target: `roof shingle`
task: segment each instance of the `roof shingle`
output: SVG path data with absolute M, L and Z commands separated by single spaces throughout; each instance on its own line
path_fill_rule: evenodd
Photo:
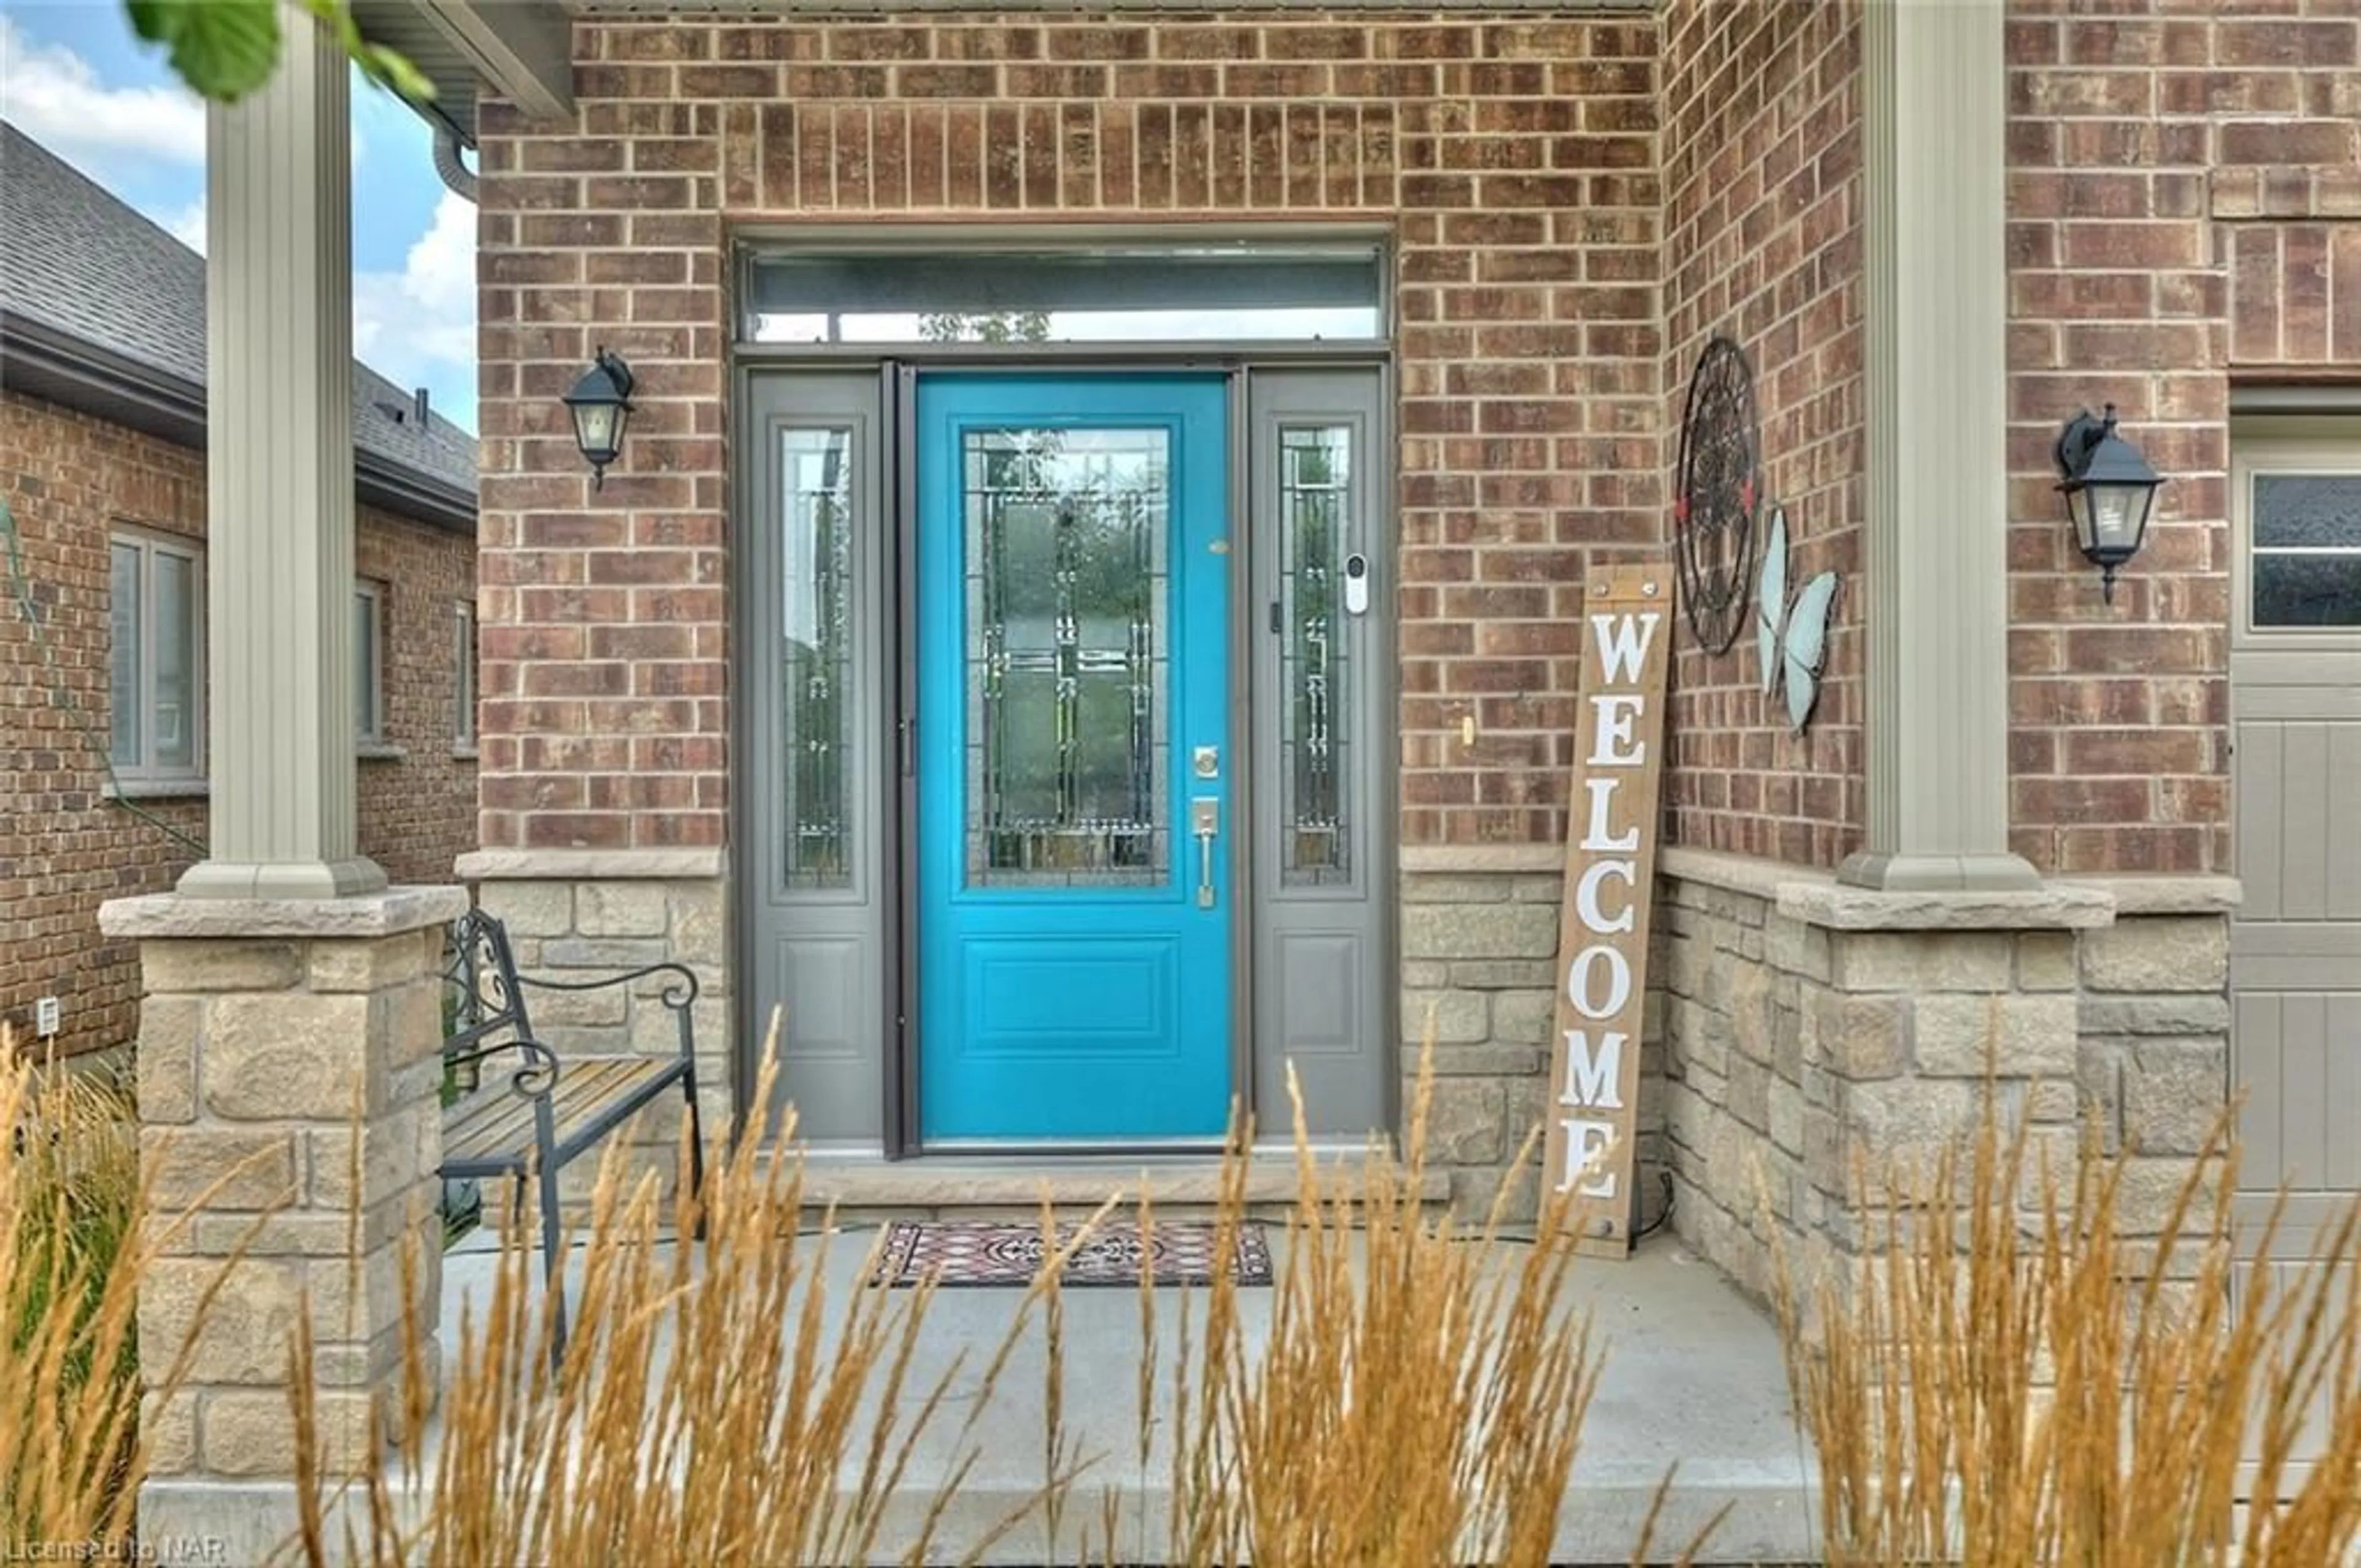
M 6 122 L 0 122 L 0 308 L 191 384 L 202 402 L 206 383 L 205 267 L 204 258 Z M 352 379 L 355 447 L 425 479 L 474 496 L 477 486 L 477 438 L 437 413 L 419 424 L 411 393 L 357 361 Z

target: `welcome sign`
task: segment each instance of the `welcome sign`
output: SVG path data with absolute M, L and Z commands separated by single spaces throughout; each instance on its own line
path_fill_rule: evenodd
M 1617 569 L 1585 585 L 1576 740 L 1569 798 L 1569 828 L 1543 1179 L 1573 1199 L 1566 1211 L 1578 1252 L 1623 1258 L 1630 1249 L 1640 1050 L 1662 770 L 1662 736 L 1674 607 L 1671 572 L 1653 567 Z

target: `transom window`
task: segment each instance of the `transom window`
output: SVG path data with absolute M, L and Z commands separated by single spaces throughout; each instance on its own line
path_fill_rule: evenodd
M 757 255 L 747 262 L 745 334 L 755 342 L 818 344 L 1170 343 L 1198 341 L 1363 342 L 1386 334 L 1379 250 L 1374 246 L 1213 245 L 1064 251 L 806 253 Z

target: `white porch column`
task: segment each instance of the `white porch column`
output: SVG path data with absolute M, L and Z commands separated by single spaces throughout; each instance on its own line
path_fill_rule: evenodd
M 354 484 L 351 418 L 350 142 L 347 61 L 306 12 L 282 4 L 283 60 L 267 84 L 235 106 L 208 109 L 208 527 L 210 856 L 181 879 L 181 893 L 208 897 L 326 899 L 385 887 L 385 874 L 357 851 L 354 701 Z
M 1868 426 L 1868 846 L 1840 868 L 1841 881 L 1897 891 L 2021 889 L 2039 884 L 2038 873 L 2008 850 L 2004 60 L 2003 0 L 1868 0 L 1862 31 Z

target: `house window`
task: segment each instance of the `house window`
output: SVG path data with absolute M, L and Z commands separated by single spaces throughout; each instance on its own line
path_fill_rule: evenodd
M 784 879 L 788 887 L 836 888 L 851 886 L 851 767 L 853 760 L 854 538 L 854 432 L 844 426 L 795 426 L 779 435 L 784 489 L 780 672 L 783 699 L 778 733 L 788 825 Z
M 1347 810 L 1351 698 L 1343 607 L 1344 565 L 1354 534 L 1352 426 L 1343 424 L 1284 425 L 1280 434 L 1280 603 L 1273 608 L 1282 637 L 1281 808 L 1287 815 L 1281 858 L 1282 882 L 1290 887 L 1350 882 Z
M 477 742 L 478 674 L 478 643 L 475 606 L 465 601 L 456 605 L 456 665 L 455 743 L 461 750 L 472 750 Z
M 380 584 L 364 581 L 357 586 L 354 621 L 355 652 L 355 707 L 357 739 L 362 746 L 382 746 L 385 742 L 383 664 L 385 587 Z
M 111 763 L 118 777 L 147 780 L 196 778 L 203 772 L 203 551 L 187 543 L 145 533 L 117 532 L 111 540 L 110 608 Z
M 2249 604 L 2252 626 L 2257 630 L 2348 630 L 2361 626 L 2361 473 L 2322 466 L 2290 466 L 2254 471 L 2249 512 Z
M 947 255 L 934 243 L 910 249 L 819 250 L 749 256 L 744 278 L 744 334 L 758 342 L 849 344 L 1100 343 L 1273 340 L 1373 342 L 1387 334 L 1383 254 L 1374 243 L 1296 245 L 1209 239 L 1176 246 L 1112 247 L 1084 252 L 993 249 Z

